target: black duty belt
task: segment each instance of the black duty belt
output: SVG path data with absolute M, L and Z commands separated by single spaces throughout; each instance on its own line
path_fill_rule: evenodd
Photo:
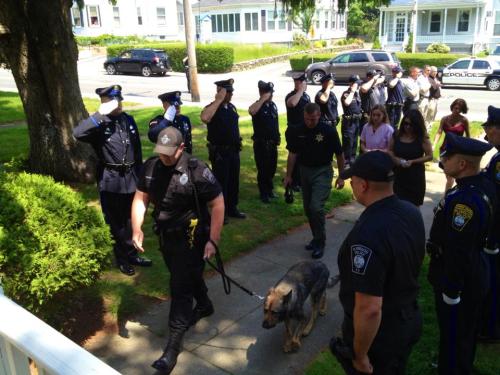
M 343 118 L 347 120 L 356 119 L 360 119 L 364 116 L 363 115 L 361 112 L 360 114 L 346 115 L 342 115 Z
M 388 102 L 387 101 L 386 106 L 393 107 L 401 106 L 402 108 L 403 104 L 404 103 L 394 102 Z
M 126 172 L 130 171 L 135 164 L 135 162 L 131 162 L 133 163 L 124 163 L 120 164 L 108 163 L 104 163 L 105 168 L 112 170 L 114 170 L 120 172 Z
M 256 138 L 252 137 L 252 140 L 256 143 L 264 143 L 274 145 L 278 145 L 278 141 L 271 139 L 266 139 Z
M 215 149 L 221 151 L 238 151 L 240 150 L 240 146 L 239 144 L 227 145 L 221 145 L 209 143 L 208 142 L 207 146 L 210 150 L 210 148 Z

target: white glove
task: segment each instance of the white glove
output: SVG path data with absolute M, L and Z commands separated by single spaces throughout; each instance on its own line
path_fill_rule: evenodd
M 114 99 L 108 102 L 104 103 L 102 103 L 99 107 L 98 112 L 102 115 L 107 115 L 114 111 L 114 110 L 118 108 L 119 104 L 118 100 Z
M 461 300 L 459 295 L 457 298 L 452 298 L 447 296 L 446 294 L 442 293 L 443 300 L 446 304 L 451 305 L 455 305 L 459 303 L 460 303 Z
M 176 110 L 175 106 L 171 105 L 166 111 L 164 115 L 164 118 L 169 121 L 173 121 L 175 117 L 176 114 Z

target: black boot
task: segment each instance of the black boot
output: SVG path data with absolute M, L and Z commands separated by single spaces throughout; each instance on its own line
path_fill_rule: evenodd
M 164 351 L 161 357 L 152 363 L 152 367 L 159 371 L 166 374 L 170 374 L 174 368 L 177 362 L 177 358 L 181 350 L 181 345 L 184 332 L 171 332 L 167 346 Z
M 207 317 L 213 314 L 214 310 L 212 302 L 207 298 L 207 300 L 203 303 L 202 304 L 198 303 L 197 304 L 193 310 L 192 317 L 190 322 L 190 326 L 192 326 L 196 324 L 199 320 L 205 317 Z

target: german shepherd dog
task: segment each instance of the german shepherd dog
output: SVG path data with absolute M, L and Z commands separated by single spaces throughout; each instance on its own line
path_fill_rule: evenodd
M 329 280 L 329 271 L 325 264 L 320 261 L 304 261 L 296 264 L 291 267 L 284 276 L 274 287 L 270 289 L 266 297 L 264 305 L 264 319 L 262 324 L 263 328 L 269 329 L 275 327 L 277 323 L 284 321 L 285 325 L 285 340 L 283 348 L 285 353 L 296 351 L 301 347 L 300 337 L 307 336 L 311 331 L 318 314 L 325 315 L 326 311 L 326 288 L 334 285 L 339 279 Z M 312 311 L 308 321 L 304 313 L 304 304 L 309 294 L 311 297 Z

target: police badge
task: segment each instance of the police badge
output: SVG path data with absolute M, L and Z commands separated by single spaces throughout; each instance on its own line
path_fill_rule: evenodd
M 473 216 L 473 210 L 468 206 L 464 204 L 458 204 L 454 207 L 452 221 L 452 228 L 458 231 L 462 231 L 467 224 Z

